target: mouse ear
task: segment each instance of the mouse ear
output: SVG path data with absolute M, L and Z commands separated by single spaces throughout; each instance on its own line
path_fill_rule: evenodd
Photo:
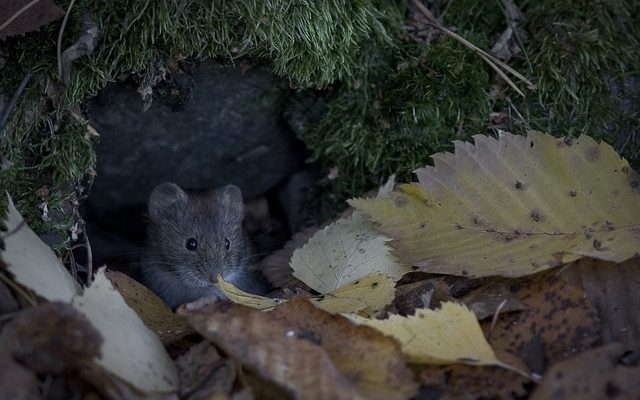
M 244 216 L 244 207 L 242 195 L 240 188 L 238 186 L 231 184 L 224 186 L 220 191 L 221 202 L 226 209 L 228 209 L 235 218 L 241 221 Z
M 149 199 L 148 212 L 152 218 L 158 218 L 165 213 L 173 211 L 174 206 L 183 205 L 187 202 L 187 194 L 179 187 L 172 183 L 164 183 L 157 186 L 152 192 Z

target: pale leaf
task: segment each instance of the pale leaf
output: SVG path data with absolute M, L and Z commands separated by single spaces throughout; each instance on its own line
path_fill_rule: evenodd
M 475 277 L 493 275 L 522 276 L 588 256 L 619 263 L 640 253 L 640 177 L 607 143 L 598 143 L 586 135 L 576 139 L 560 139 L 538 132 L 530 132 L 527 137 L 503 133 L 499 139 L 481 135 L 474 136 L 475 144 L 455 142 L 455 154 L 441 153 L 433 155 L 435 166 L 416 170 L 420 184 L 403 185 L 390 199 L 351 200 L 351 204 L 368 215 L 379 224 L 382 231 L 394 239 L 391 244 L 402 263 L 421 267 L 423 271 Z
M 17 282 L 32 290 L 40 296 L 50 301 L 59 301 L 70 302 L 73 296 L 81 292 L 80 287 L 59 260 L 48 245 L 41 240 L 25 222 L 20 214 L 16 209 L 10 196 L 8 196 L 8 211 L 4 221 L 8 231 L 3 234 L 6 250 L 0 251 L 0 255 Z
M 104 341 L 101 350 L 101 356 L 95 362 L 106 370 L 144 392 L 157 394 L 173 392 L 177 389 L 178 381 L 176 368 L 157 335 L 147 328 L 139 317 L 127 304 L 105 275 L 103 267 L 96 274 L 95 280 L 90 287 L 85 290 L 84 295 L 73 298 L 72 305 L 86 316 L 103 337 Z
M 350 217 L 342 219 L 319 231 L 301 248 L 294 252 L 291 262 L 294 276 L 315 290 L 321 293 L 329 293 L 347 284 L 373 273 L 381 273 L 397 280 L 403 275 L 411 270 L 407 267 L 402 266 L 391 253 L 387 243 L 390 239 L 376 231 L 371 223 L 360 212 L 354 212 Z

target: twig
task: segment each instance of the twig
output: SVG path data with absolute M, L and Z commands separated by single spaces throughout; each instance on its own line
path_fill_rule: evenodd
M 493 331 L 497 322 L 498 317 L 501 311 L 506 305 L 507 303 L 507 299 L 504 299 L 498 306 L 494 314 L 491 325 L 489 333 L 487 339 L 490 340 Z
M 0 26 L 0 32 L 4 29 L 9 25 L 22 14 L 25 12 L 40 1 L 41 0 L 32 0 L 32 1 L 24 6 L 19 10 L 3 23 Z
M 75 2 L 75 0 L 71 0 L 71 1 L 67 9 L 61 25 L 57 40 L 57 50 L 58 72 L 59 78 L 62 82 L 63 78 L 62 54 L 62 39 L 63 35 L 70 13 Z
M 86 286 L 88 287 L 91 285 L 92 279 L 92 273 L 93 269 L 92 260 L 92 250 L 87 233 L 85 228 L 84 236 L 85 238 L 85 244 L 87 255 L 87 282 Z
M 18 88 L 12 97 L 5 110 L 0 121 L 0 133 L 3 130 L 13 109 L 17 103 L 22 93 L 31 79 L 31 72 L 28 72 L 22 80 Z
M 501 68 L 514 76 L 526 84 L 527 84 L 529 88 L 535 88 L 535 85 L 524 76 L 494 56 L 476 46 L 463 37 L 443 26 L 440 23 L 426 7 L 418 0 L 413 0 L 413 2 L 416 6 L 434 26 L 441 30 L 446 34 L 457 40 L 468 48 L 476 52 L 492 68 L 519 94 L 524 97 L 524 94 L 511 79 L 507 77 L 506 73 L 499 68 Z

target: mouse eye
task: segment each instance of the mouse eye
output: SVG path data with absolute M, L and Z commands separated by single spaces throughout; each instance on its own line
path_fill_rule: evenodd
M 225 238 L 225 249 L 228 250 L 229 250 L 230 246 L 230 242 L 229 240 Z
M 186 242 L 186 246 L 185 244 L 186 249 L 190 251 L 195 251 L 197 248 L 197 244 L 198 246 L 197 240 L 194 238 L 189 238 Z

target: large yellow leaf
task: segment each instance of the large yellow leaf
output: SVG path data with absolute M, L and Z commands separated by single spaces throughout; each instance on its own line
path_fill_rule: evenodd
M 392 245 L 401 262 L 419 266 L 425 271 L 478 277 L 490 275 L 522 276 L 587 256 L 620 263 L 640 253 L 640 177 L 607 143 L 598 143 L 586 135 L 576 139 L 560 139 L 538 132 L 530 132 L 527 137 L 504 133 L 497 139 L 481 135 L 475 136 L 475 144 L 455 142 L 455 154 L 441 153 L 433 155 L 435 166 L 417 170 L 419 184 L 404 185 L 388 199 L 352 200 L 351 204 L 380 224 L 380 229 L 393 238 Z
M 492 365 L 505 366 L 496 356 L 490 345 L 486 341 L 480 326 L 473 312 L 463 305 L 451 302 L 444 302 L 439 310 L 417 309 L 415 315 L 405 317 L 395 314 L 384 320 L 366 318 L 351 315 L 347 316 L 357 324 L 370 326 L 396 339 L 411 362 L 426 364 L 443 364 L 462 363 L 474 365 Z

